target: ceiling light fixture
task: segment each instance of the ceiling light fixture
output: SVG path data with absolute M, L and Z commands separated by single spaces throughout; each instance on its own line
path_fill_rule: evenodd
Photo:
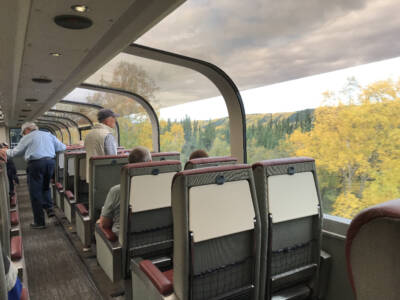
M 71 6 L 71 9 L 77 12 L 82 13 L 86 12 L 90 9 L 85 5 L 75 5 Z
M 49 54 L 54 57 L 58 57 L 62 56 L 62 54 L 57 52 L 53 52 L 49 53 Z
M 71 15 L 59 15 L 54 18 L 54 22 L 59 26 L 67 29 L 78 30 L 89 28 L 93 23 L 89 18 L 81 16 Z
M 53 80 L 43 77 L 39 78 L 32 78 L 32 81 L 36 83 L 43 83 L 41 84 L 51 83 L 52 81 Z

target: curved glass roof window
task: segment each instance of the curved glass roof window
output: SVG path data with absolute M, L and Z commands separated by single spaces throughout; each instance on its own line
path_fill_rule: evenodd
M 138 57 L 124 53 L 120 53 L 113 59 L 85 81 L 85 83 L 93 84 L 121 89 L 136 93 L 150 102 L 155 110 L 162 108 L 216 96 L 220 94 L 216 87 L 207 79 L 202 75 L 186 68 L 164 63 L 157 62 L 152 60 Z
M 229 123 L 226 105 L 218 90 L 211 81 L 201 74 L 186 68 L 139 57 L 124 53 L 121 53 L 88 79 L 85 83 L 112 87 L 137 93 L 151 103 L 159 116 L 160 122 L 160 139 L 161 151 L 179 151 L 183 160 L 186 160 L 193 149 L 204 148 L 212 155 L 230 155 L 229 136 Z M 221 132 L 222 138 L 214 142 L 216 131 Z M 150 132 L 150 128 L 145 128 L 136 132 Z
M 400 43 L 392 43 L 397 39 L 400 23 L 386 21 L 397 19 L 397 13 L 400 9 L 400 2 L 396 0 L 388 0 L 383 3 L 377 0 L 360 1 L 344 1 L 340 0 L 326 1 L 267 1 L 261 0 L 239 1 L 217 1 L 191 0 L 186 2 L 141 37 L 136 43 L 208 61 L 223 69 L 235 82 L 240 90 L 244 90 L 363 64 L 400 56 Z
M 64 98 L 66 99 L 82 103 L 93 104 L 113 110 L 116 113 L 120 115 L 118 119 L 120 134 L 120 145 L 129 148 L 140 145 L 145 146 L 152 150 L 152 127 L 148 116 L 143 107 L 133 99 L 128 97 L 113 93 L 91 90 L 82 88 L 78 88 Z M 90 117 L 93 123 L 97 123 L 97 114 L 98 108 L 85 107 L 82 105 L 76 105 L 80 112 Z M 72 105 L 61 102 L 55 106 L 60 109 L 63 107 Z

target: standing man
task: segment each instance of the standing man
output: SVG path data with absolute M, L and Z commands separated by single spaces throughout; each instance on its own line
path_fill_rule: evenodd
M 45 228 L 45 219 L 43 209 L 45 209 L 49 217 L 54 217 L 54 212 L 50 192 L 50 180 L 54 172 L 56 152 L 66 151 L 66 146 L 62 143 L 53 135 L 47 132 L 39 131 L 35 123 L 31 122 L 27 122 L 22 125 L 21 130 L 23 136 L 17 146 L 13 149 L 4 150 L 0 149 L 1 156 L 14 157 L 23 155 L 28 164 L 27 170 L 29 191 L 34 219 L 34 223 L 31 224 L 31 228 L 37 229 L 41 229 Z
M 103 109 L 98 111 L 97 118 L 99 123 L 95 125 L 89 134 L 85 138 L 84 144 L 86 151 L 86 168 L 87 174 L 86 179 L 89 183 L 89 162 L 91 157 L 94 156 L 117 155 L 117 144 L 113 134 L 113 130 L 116 126 L 116 119 L 119 115 L 114 113 L 111 109 Z

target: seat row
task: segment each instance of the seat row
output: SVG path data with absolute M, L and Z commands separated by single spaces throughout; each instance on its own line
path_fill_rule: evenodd
M 18 210 L 17 195 L 16 190 L 10 198 L 9 184 L 8 180 L 6 163 L 0 160 L 0 230 L 1 246 L 4 254 L 8 256 L 18 271 L 18 277 L 24 282 L 24 286 L 26 287 L 25 272 L 25 266 L 23 252 L 21 231 Z M 24 295 L 27 295 L 27 291 L 25 287 Z M 1 277 L 5 274 L 0 274 Z
M 56 161 L 64 163 L 63 178 L 64 185 L 56 189 L 56 196 L 63 200 L 64 210 L 69 220 L 73 220 L 73 205 L 76 212 L 75 222 L 78 234 L 85 247 L 89 247 L 95 233 L 97 258 L 100 265 L 112 281 L 132 280 L 127 298 L 144 299 L 320 299 L 324 291 L 319 288 L 320 282 L 330 270 L 324 268 L 321 272 L 321 209 L 314 160 L 309 158 L 294 158 L 259 162 L 252 166 L 235 164 L 237 159 L 229 157 L 205 158 L 189 161 L 182 172 L 180 160 L 168 160 L 172 158 L 179 158 L 179 153 L 165 153 L 153 154 L 153 162 L 127 164 L 127 154 L 110 157 L 92 157 L 89 164 L 89 181 L 85 177 L 85 153 L 81 151 L 70 151 Z M 121 229 L 118 236 L 96 223 L 109 188 L 121 183 L 120 214 Z M 329 265 L 323 259 L 322 266 Z

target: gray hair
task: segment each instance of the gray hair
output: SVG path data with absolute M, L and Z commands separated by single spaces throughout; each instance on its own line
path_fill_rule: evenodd
M 152 161 L 152 157 L 150 152 L 147 148 L 140 146 L 133 148 L 129 155 L 128 159 L 129 163 L 149 162 Z
M 25 130 L 26 129 L 30 129 L 31 131 L 36 130 L 38 130 L 38 126 L 33 122 L 24 122 L 26 123 L 22 124 L 21 129 L 22 134 Z

